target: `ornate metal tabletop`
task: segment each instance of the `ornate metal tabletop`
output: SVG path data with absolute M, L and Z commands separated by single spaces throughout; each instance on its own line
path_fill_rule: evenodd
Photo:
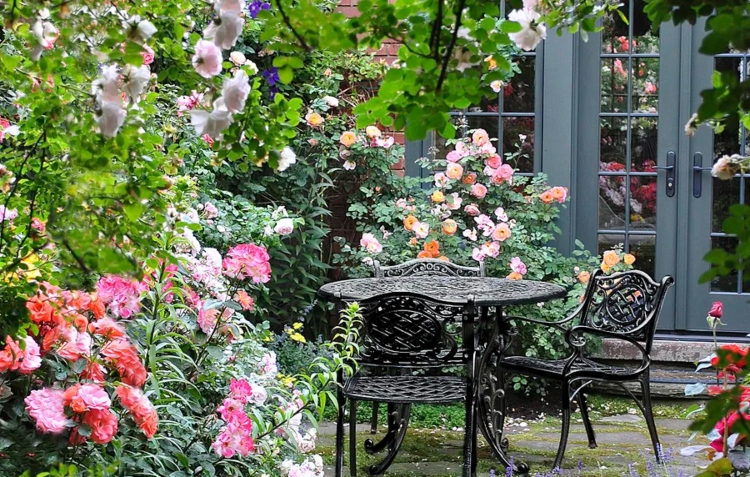
M 325 285 L 318 290 L 318 297 L 328 300 L 364 300 L 380 294 L 399 292 L 415 293 L 447 302 L 459 304 L 466 303 L 468 296 L 473 296 L 477 306 L 501 306 L 519 304 L 531 304 L 566 297 L 566 291 L 563 287 L 550 283 L 527 280 L 512 280 L 501 278 L 486 277 L 410 276 L 411 277 L 369 278 L 337 281 Z

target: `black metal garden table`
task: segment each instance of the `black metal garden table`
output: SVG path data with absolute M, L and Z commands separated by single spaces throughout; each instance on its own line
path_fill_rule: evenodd
M 489 277 L 419 276 L 404 277 L 351 279 L 328 283 L 318 290 L 318 298 L 339 303 L 364 300 L 383 294 L 403 292 L 417 294 L 447 302 L 465 303 L 470 296 L 480 311 L 476 344 L 478 365 L 473 378 L 478 390 L 475 394 L 475 406 L 478 416 L 480 429 L 496 456 L 506 467 L 512 465 L 507 455 L 508 442 L 503 433 L 505 410 L 505 394 L 501 375 L 497 367 L 498 360 L 509 346 L 510 327 L 503 317 L 502 308 L 510 305 L 533 304 L 566 297 L 566 289 L 554 284 L 528 280 L 513 280 Z M 471 468 L 476 470 L 476 434 L 473 438 Z M 523 463 L 514 463 L 514 470 L 519 473 L 528 473 L 528 466 Z M 398 437 L 389 434 L 391 439 Z

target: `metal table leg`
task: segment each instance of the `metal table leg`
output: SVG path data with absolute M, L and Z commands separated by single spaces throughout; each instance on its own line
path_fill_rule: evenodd
M 479 427 L 482 433 L 496 457 L 506 467 L 512 467 L 514 473 L 525 475 L 531 468 L 524 462 L 511 462 L 508 455 L 508 439 L 504 435 L 504 422 L 506 413 L 505 386 L 505 377 L 498 365 L 499 359 L 509 346 L 508 333 L 502 320 L 502 311 L 498 306 L 494 319 L 489 318 L 489 311 L 484 309 L 482 313 L 482 339 L 478 373 L 478 407 Z

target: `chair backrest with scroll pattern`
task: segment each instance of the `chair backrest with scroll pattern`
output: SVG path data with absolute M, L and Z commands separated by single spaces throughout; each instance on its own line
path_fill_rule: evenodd
M 472 277 L 482 277 L 486 276 L 485 269 L 482 261 L 479 267 L 469 267 L 457 265 L 450 262 L 434 259 L 417 259 L 391 266 L 381 266 L 378 261 L 374 261 L 372 266 L 376 278 L 419 276 L 449 276 Z
M 468 306 L 445 304 L 420 295 L 405 293 L 391 293 L 377 296 L 361 302 L 363 322 L 361 355 L 359 359 L 360 364 L 398 365 L 409 366 L 415 365 L 442 366 L 455 363 L 464 359 L 463 348 L 458 344 L 464 340 L 462 336 L 464 321 L 474 317 L 468 317 Z
M 671 276 L 666 276 L 659 282 L 654 281 L 648 274 L 638 270 L 633 270 L 606 275 L 598 269 L 591 277 L 584 298 L 585 302 L 582 312 L 581 324 L 602 330 L 619 334 L 644 343 L 646 351 L 650 353 L 659 313 L 661 309 L 668 289 L 675 282 Z

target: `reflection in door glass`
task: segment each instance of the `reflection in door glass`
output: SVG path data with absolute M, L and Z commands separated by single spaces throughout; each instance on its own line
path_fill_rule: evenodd
M 645 0 L 626 0 L 622 9 L 629 21 L 624 23 L 617 14 L 605 18 L 603 25 L 602 48 L 600 56 L 601 85 L 600 102 L 600 126 L 598 247 L 600 252 L 621 244 L 625 251 L 636 256 L 635 267 L 653 275 L 656 238 L 657 184 L 657 143 L 659 84 L 659 33 L 651 31 L 651 24 L 644 12 Z
M 711 291 L 716 292 L 732 292 L 736 293 L 738 290 L 738 275 L 736 271 L 727 276 L 718 277 L 713 280 L 711 284 Z M 734 253 L 737 241 L 734 237 L 718 236 L 720 237 L 714 236 L 711 241 L 711 248 L 721 248 L 730 253 Z
M 711 238 L 712 248 L 722 248 L 733 254 L 737 241 L 733 236 L 724 234 L 722 229 L 724 220 L 728 215 L 728 210 L 731 205 L 737 203 L 749 203 L 750 197 L 748 190 L 750 174 L 741 175 L 737 174 L 734 179 L 726 180 L 712 179 L 712 197 Z M 714 161 L 723 156 L 735 154 L 747 155 L 750 151 L 748 144 L 748 132 L 744 125 L 738 122 L 733 124 L 727 124 L 721 132 L 714 135 L 714 144 L 713 157 Z M 750 57 L 747 53 L 733 52 L 719 55 L 715 59 L 714 67 L 719 72 L 736 77 L 738 81 L 744 81 L 748 76 L 750 65 Z M 712 291 L 739 293 L 750 293 L 750 284 L 742 282 L 749 282 L 750 278 L 741 272 L 736 272 L 729 276 L 716 278 L 711 285 Z

